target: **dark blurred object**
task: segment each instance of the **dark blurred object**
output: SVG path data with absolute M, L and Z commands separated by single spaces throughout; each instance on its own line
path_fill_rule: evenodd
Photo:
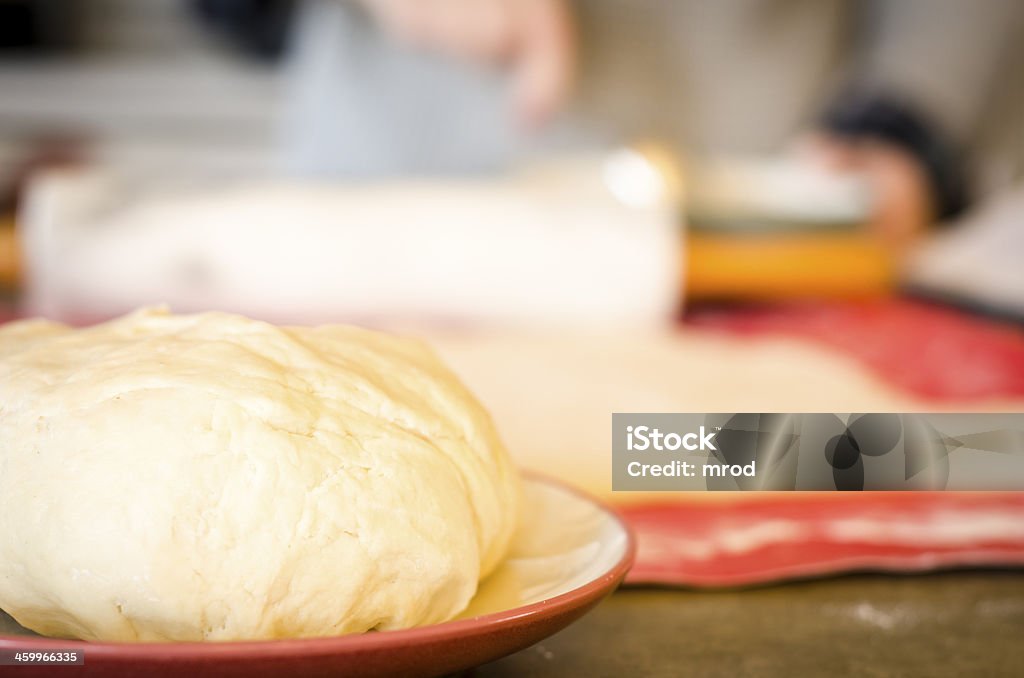
M 47 53 L 67 51 L 77 46 L 80 26 L 80 3 L 70 0 L 0 0 L 0 53 Z
M 287 47 L 287 40 L 297 4 L 295 0 L 192 0 L 192 6 L 202 20 L 247 54 L 264 60 L 273 61 L 280 57 Z

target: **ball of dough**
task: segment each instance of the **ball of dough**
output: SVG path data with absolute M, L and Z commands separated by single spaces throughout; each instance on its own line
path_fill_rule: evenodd
M 507 549 L 518 512 L 518 477 L 485 410 L 424 344 L 354 327 L 283 328 L 228 314 L 173 315 L 161 310 L 145 310 L 80 331 L 39 320 L 0 327 L 0 607 L 24 626 L 45 635 L 113 641 L 270 639 L 404 628 L 448 620 L 462 610 Z

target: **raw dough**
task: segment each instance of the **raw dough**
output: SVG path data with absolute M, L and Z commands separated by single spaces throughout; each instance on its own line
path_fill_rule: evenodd
M 458 614 L 505 553 L 518 515 L 519 481 L 486 411 L 428 349 L 420 343 L 352 327 L 282 328 L 227 314 L 175 316 L 161 310 L 146 310 L 81 331 L 38 320 L 0 327 L 0 607 L 26 627 L 46 635 L 102 640 L 223 640 L 320 636 L 439 623 Z

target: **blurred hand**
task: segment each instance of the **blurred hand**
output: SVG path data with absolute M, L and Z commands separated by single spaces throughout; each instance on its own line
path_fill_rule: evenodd
M 898 251 L 904 251 L 935 219 L 935 209 L 925 171 L 914 156 L 901 148 L 876 140 L 851 140 L 824 133 L 815 133 L 800 140 L 798 147 L 800 154 L 835 171 L 848 171 L 864 174 L 873 186 L 875 194 L 875 208 L 869 227 Z
M 564 0 L 360 0 L 388 32 L 407 43 L 476 62 L 499 66 L 509 70 L 513 81 L 513 103 L 517 115 L 525 124 L 536 125 L 548 119 L 567 99 L 572 83 L 575 57 L 574 34 L 570 12 Z

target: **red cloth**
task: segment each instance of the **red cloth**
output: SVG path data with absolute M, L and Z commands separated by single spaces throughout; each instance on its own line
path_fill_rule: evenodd
M 982 399 L 1024 399 L 1024 328 L 969 315 L 953 309 L 905 300 L 890 300 L 856 304 L 818 304 L 760 309 L 695 311 L 686 319 L 689 325 L 747 335 L 780 335 L 804 338 L 833 348 L 858 360 L 884 380 L 919 397 L 940 401 L 966 401 Z
M 629 577 L 629 582 L 705 586 L 736 586 L 855 570 L 918 571 L 959 566 L 1024 566 L 1024 493 L 896 492 L 815 496 L 784 494 L 743 497 L 728 502 L 704 500 L 626 507 L 622 512 L 639 537 L 637 561 Z M 850 356 L 893 385 L 935 403 L 1024 398 L 1024 328 L 968 315 L 955 310 L 907 300 L 891 300 L 871 303 L 813 304 L 758 309 L 698 310 L 686 317 L 688 326 L 749 336 L 775 335 L 808 339 Z
M 746 585 L 853 570 L 918 571 L 959 566 L 1024 566 L 1024 493 L 992 492 L 965 493 L 947 492 L 875 492 L 821 495 L 761 494 L 726 502 L 711 500 L 626 507 L 621 512 L 638 536 L 637 560 L 626 581 L 633 583 L 654 583 L 710 587 Z

